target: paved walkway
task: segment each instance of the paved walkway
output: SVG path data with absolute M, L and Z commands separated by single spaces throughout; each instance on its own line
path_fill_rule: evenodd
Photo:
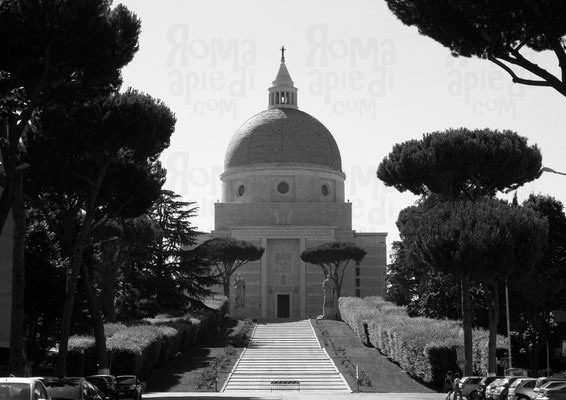
M 291 392 L 342 393 L 350 393 L 351 391 L 346 381 L 334 364 L 332 360 L 320 345 L 309 320 L 295 322 L 258 324 L 255 329 L 251 338 L 249 347 L 245 349 L 229 377 L 222 392 L 255 392 L 270 393 L 284 391 L 290 396 Z

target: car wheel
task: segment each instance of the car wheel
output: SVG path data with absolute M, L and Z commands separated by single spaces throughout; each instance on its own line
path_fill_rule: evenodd
M 481 395 L 476 391 L 472 391 L 468 397 L 469 400 L 481 400 Z

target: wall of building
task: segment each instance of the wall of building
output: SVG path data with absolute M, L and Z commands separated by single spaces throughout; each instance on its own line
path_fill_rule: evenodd
M 0 236 L 0 322 L 0 347 L 9 347 L 11 323 L 12 289 L 12 263 L 13 241 L 13 221 L 11 212 Z M 1 195 L 2 189 L 0 190 Z
M 275 226 L 279 225 L 320 226 L 351 227 L 352 221 L 351 203 L 262 203 L 258 204 L 236 203 L 215 203 L 215 230 L 228 230 L 232 227 L 239 226 Z
M 344 174 L 330 169 L 302 166 L 297 166 L 293 168 L 277 166 L 263 166 L 261 167 L 248 167 L 226 172 L 222 176 L 222 203 L 254 203 L 277 202 L 282 203 L 309 202 L 322 203 L 344 203 Z M 287 182 L 289 189 L 288 193 L 280 193 L 277 188 L 280 182 Z
M 342 296 L 369 296 L 382 295 L 384 288 L 383 278 L 386 266 L 386 233 L 356 233 L 350 230 L 336 230 L 331 227 L 320 226 L 307 228 L 298 226 L 256 227 L 246 227 L 236 227 L 231 231 L 214 231 L 213 236 L 218 237 L 227 235 L 247 240 L 266 249 L 264 255 L 260 261 L 248 264 L 237 271 L 232 278 L 233 283 L 239 274 L 246 282 L 246 298 L 245 307 L 235 308 L 235 290 L 233 286 L 231 294 L 232 314 L 238 317 L 246 317 L 274 319 L 278 317 L 278 296 L 289 296 L 289 319 L 301 319 L 321 315 L 323 298 L 322 283 L 325 278 L 322 269 L 318 266 L 302 262 L 299 255 L 304 249 L 335 240 L 353 241 L 363 246 L 368 254 L 358 266 L 354 261 L 346 268 L 342 288 Z

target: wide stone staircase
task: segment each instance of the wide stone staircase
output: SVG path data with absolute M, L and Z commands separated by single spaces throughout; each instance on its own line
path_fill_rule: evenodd
M 266 392 L 284 390 L 327 392 L 351 392 L 350 388 L 324 349 L 320 345 L 309 320 L 295 322 L 258 324 L 255 328 L 250 341 L 249 347 L 245 349 L 224 386 L 223 391 L 259 391 Z

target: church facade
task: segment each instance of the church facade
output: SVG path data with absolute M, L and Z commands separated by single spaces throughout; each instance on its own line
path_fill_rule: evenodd
M 215 225 L 210 237 L 230 237 L 247 240 L 266 249 L 261 260 L 243 266 L 232 276 L 231 313 L 236 316 L 269 319 L 302 319 L 322 314 L 323 294 L 322 283 L 325 278 L 320 267 L 302 262 L 299 254 L 305 249 L 330 241 L 351 241 L 363 246 L 367 253 L 365 259 L 356 266 L 353 262 L 346 270 L 342 288 L 342 296 L 360 296 L 383 295 L 386 266 L 386 233 L 358 233 L 352 230 L 352 204 L 345 201 L 344 184 L 346 177 L 342 170 L 341 156 L 337 144 L 329 130 L 315 118 L 299 109 L 297 91 L 286 66 L 283 52 L 278 73 L 272 87 L 268 91 L 268 108 L 247 120 L 233 135 L 225 155 L 221 201 L 215 204 Z

